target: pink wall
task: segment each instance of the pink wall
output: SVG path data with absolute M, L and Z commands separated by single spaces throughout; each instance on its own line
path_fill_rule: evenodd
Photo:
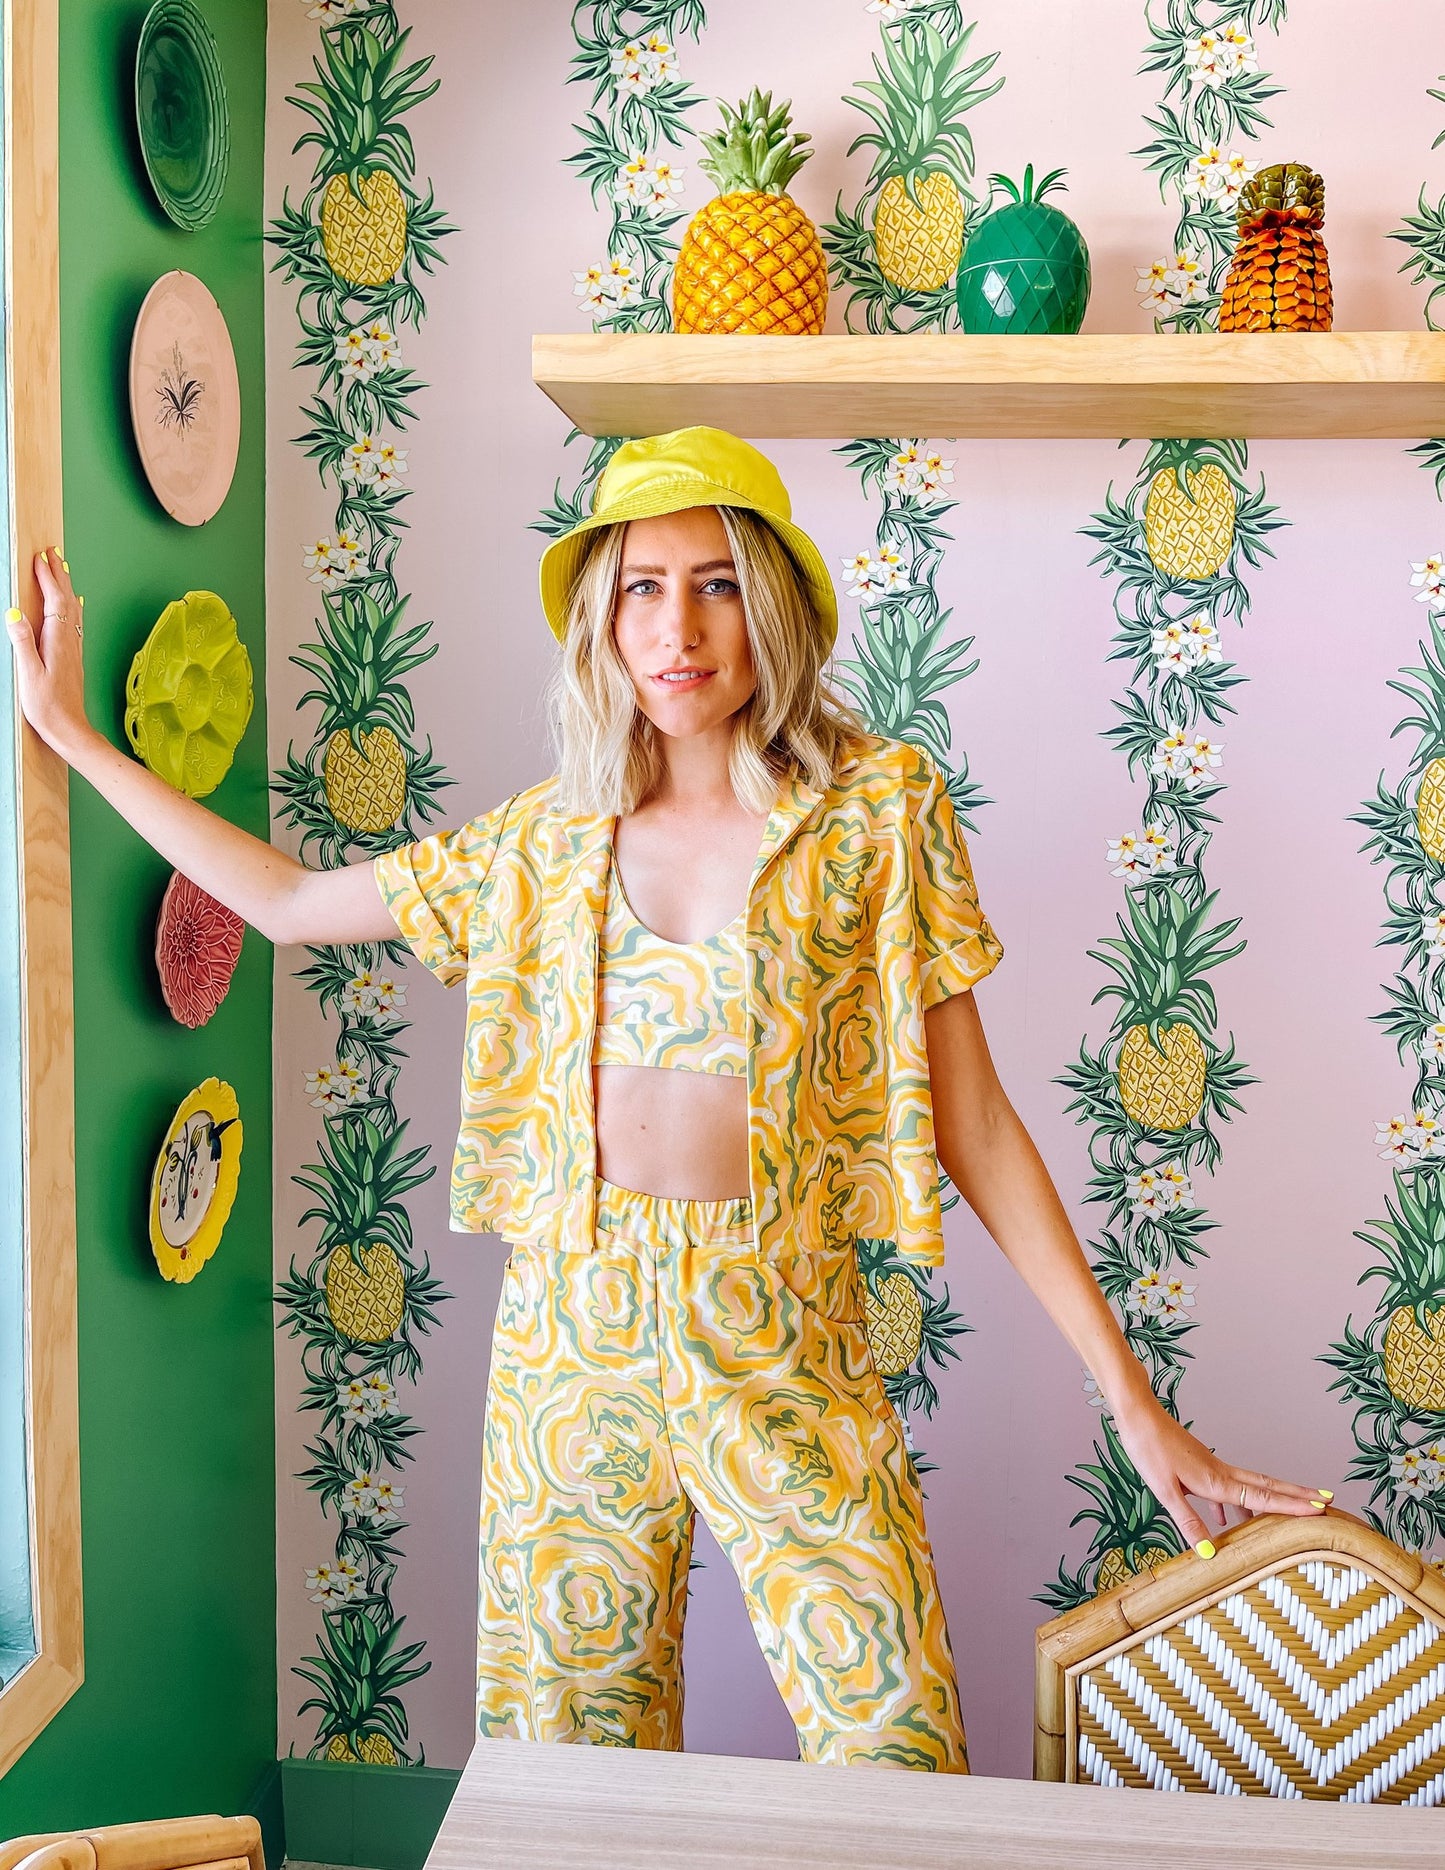
M 1355 1285 L 1369 1255 L 1351 1231 L 1381 1210 L 1389 1178 L 1372 1127 L 1405 1107 L 1412 1081 L 1371 1019 L 1393 963 L 1376 947 L 1384 900 L 1349 814 L 1414 747 L 1389 735 L 1405 708 L 1385 684 L 1414 654 L 1426 613 L 1410 602 L 1409 565 L 1445 542 L 1432 483 L 1396 444 L 1257 444 L 1249 468 L 1290 523 L 1248 584 L 1254 604 L 1245 627 L 1225 626 L 1224 650 L 1247 679 L 1229 723 L 1209 878 L 1250 946 L 1216 976 L 1221 1019 L 1257 1078 L 1198 1192 L 1217 1224 L 1202 1264 L 1182 1413 L 1230 1460 L 1333 1488 L 1356 1511 L 1366 1497 L 1342 1481 L 1353 1438 L 1319 1355 L 1372 1302 Z M 420 723 L 456 781 L 443 822 L 457 822 L 550 769 L 537 698 L 552 649 L 535 600 L 536 518 L 558 480 L 574 485 L 583 449 L 528 378 L 531 332 L 582 329 L 571 275 L 602 255 L 606 221 L 564 160 L 589 99 L 566 79 L 574 45 L 564 0 L 522 9 L 410 1 L 414 51 L 436 52 L 442 91 L 412 119 L 420 169 L 459 226 L 405 353 L 430 386 L 410 436 L 412 497 L 401 558 L 414 616 L 434 619 L 441 653 L 410 680 Z M 1089 1159 L 1056 1077 L 1108 1023 L 1090 1001 L 1106 976 L 1084 951 L 1112 931 L 1124 889 L 1103 860 L 1108 838 L 1137 823 L 1141 789 L 1104 738 L 1126 672 L 1106 659 L 1115 619 L 1081 525 L 1136 474 L 1142 445 L 959 443 L 939 596 L 974 642 L 980 669 L 949 694 L 954 746 L 989 797 L 972 844 L 983 901 L 1008 950 L 978 999 L 1001 1075 L 1086 1239 L 1099 1220 L 1082 1202 Z M 956 1646 L 975 1771 L 1029 1772 L 1035 1591 L 1085 1551 L 1067 1476 L 1098 1433 L 1075 1360 L 971 1216 L 953 1214 L 946 1279 L 969 1324 L 935 1419 L 918 1432 L 939 1470 L 928 1477 L 930 1521 Z M 412 967 L 402 1108 L 444 1171 L 412 1199 L 417 1244 L 451 1293 L 410 1407 L 426 1431 L 407 1479 L 405 1553 L 393 1594 L 433 1665 L 405 1698 L 429 1765 L 460 1765 L 470 1745 L 477 1470 L 487 1341 L 503 1256 L 496 1241 L 448 1234 L 443 1206 L 463 1005 Z M 1253 156 L 1306 159 L 1325 176 L 1338 327 L 1418 327 L 1423 294 L 1395 272 L 1403 250 L 1382 238 L 1445 173 L 1441 108 L 1424 95 L 1440 64 L 1436 8 L 1422 0 L 1366 14 L 1340 0 L 1311 0 L 1275 34 L 1258 32 L 1260 62 L 1284 88 Z M 1087 329 L 1143 330 L 1134 271 L 1167 249 L 1176 213 L 1135 156 L 1160 85 L 1136 72 L 1146 35 L 1141 4 L 982 3 L 974 47 L 999 51 L 1005 90 L 972 116 L 980 172 L 1065 165 L 1096 273 Z M 842 153 L 863 123 L 841 100 L 869 70 L 883 27 L 861 0 L 726 0 L 678 51 L 683 73 L 706 97 L 734 101 L 756 82 L 790 98 L 816 149 L 795 190 L 818 221 L 858 194 L 867 161 Z M 331 503 L 300 451 L 293 298 L 279 278 L 270 285 L 272 765 L 294 737 L 301 676 L 285 656 L 309 635 L 314 609 L 298 546 L 326 524 Z M 791 1755 L 791 1732 L 752 1645 L 726 1564 L 702 1544 L 688 1640 L 689 1745 L 706 1750 Z M 318 1123 L 301 1086 L 333 1042 L 282 954 L 276 983 L 277 1266 L 290 1261 L 303 1200 L 288 1178 L 313 1152 Z M 317 1616 L 301 1578 L 327 1539 L 313 1498 L 298 1480 L 283 1490 L 279 1543 L 282 1744 L 304 1753 L 313 1735 L 286 1667 L 314 1644 Z M 792 488 L 796 514 L 834 563 L 872 541 L 878 509 L 826 442 L 766 444 Z M 301 121 L 282 101 L 308 67 L 319 29 L 293 0 L 272 7 L 270 205 L 311 171 L 286 153 Z M 306 1466 L 294 1351 L 279 1339 L 278 1472 Z M 682 205 L 691 212 L 710 192 L 689 138 Z

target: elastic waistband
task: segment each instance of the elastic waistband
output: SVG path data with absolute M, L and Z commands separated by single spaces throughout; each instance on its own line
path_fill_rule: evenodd
M 598 1232 L 621 1232 L 686 1239 L 693 1245 L 703 1245 L 751 1239 L 753 1232 L 753 1207 L 749 1197 L 709 1200 L 660 1197 L 616 1186 L 599 1179 L 596 1184 L 596 1224 Z

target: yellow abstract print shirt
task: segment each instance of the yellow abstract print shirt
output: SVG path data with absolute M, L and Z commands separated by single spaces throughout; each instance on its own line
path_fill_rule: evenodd
M 825 793 L 795 781 L 784 787 L 766 825 L 746 908 L 750 1189 L 760 1254 L 799 1238 L 829 1244 L 858 1237 L 889 1238 L 919 1265 L 938 1265 L 942 1250 L 924 1009 L 974 984 L 997 964 L 1003 949 L 979 907 L 968 851 L 938 767 L 915 746 L 873 739 Z M 374 860 L 379 888 L 411 949 L 445 984 L 468 983 L 459 1139 L 451 1179 L 451 1227 L 584 1251 L 592 1247 L 596 1172 L 593 1083 L 599 937 L 607 905 L 614 819 L 560 812 L 549 780 L 461 827 L 396 849 Z

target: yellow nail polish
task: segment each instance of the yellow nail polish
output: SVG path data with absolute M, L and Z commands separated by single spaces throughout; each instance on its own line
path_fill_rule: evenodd
M 1216 1557 L 1216 1549 L 1212 1541 L 1207 1538 L 1198 1542 L 1194 1549 L 1201 1558 L 1208 1560 Z
M 79 603 L 83 607 L 85 603 L 85 598 L 82 593 L 78 598 Z
M 1324 1499 L 1315 1498 L 1310 1501 L 1310 1505 L 1322 1512 L 1326 1510 L 1327 1503 Z
M 1333 1491 L 1326 1488 L 1315 1489 L 1317 1495 L 1321 1498 L 1326 1501 L 1332 1500 L 1334 1496 Z
M 19 609 L 12 607 L 6 610 L 6 619 L 7 623 L 14 623 L 21 620 L 22 614 Z
M 62 569 L 68 574 L 70 570 L 68 562 L 62 558 L 61 563 Z

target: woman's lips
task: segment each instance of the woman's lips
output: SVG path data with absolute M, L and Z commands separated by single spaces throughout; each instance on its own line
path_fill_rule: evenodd
M 716 671 L 699 669 L 682 669 L 659 672 L 651 678 L 654 682 L 670 692 L 675 692 L 693 689 L 709 680 Z

